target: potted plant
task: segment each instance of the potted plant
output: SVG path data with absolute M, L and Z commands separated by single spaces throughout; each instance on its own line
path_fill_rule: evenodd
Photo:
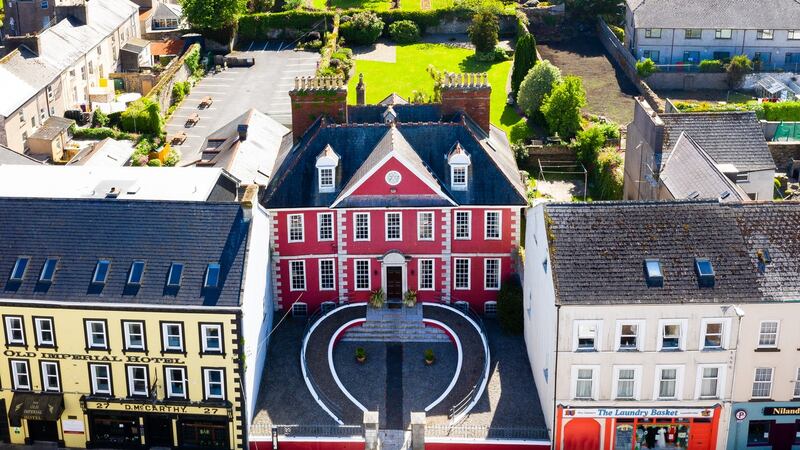
M 409 290 L 404 293 L 404 305 L 410 308 L 414 307 L 416 305 L 417 297 L 417 292 L 413 290 Z
M 385 301 L 385 297 L 384 292 L 382 288 L 378 288 L 370 293 L 369 302 L 370 306 L 377 308 L 381 308 Z
M 366 359 L 366 352 L 364 348 L 362 347 L 357 347 L 355 351 L 355 356 L 358 363 L 364 363 Z
M 434 359 L 434 354 L 432 349 L 429 349 L 425 350 L 424 355 L 426 365 L 431 365 L 434 363 L 435 357 Z

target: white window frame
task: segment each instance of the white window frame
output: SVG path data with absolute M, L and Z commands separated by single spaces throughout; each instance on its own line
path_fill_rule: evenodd
M 289 260 L 289 278 L 290 291 L 294 292 L 297 291 L 305 291 L 307 287 L 306 272 L 306 264 L 305 260 Z M 302 277 L 297 279 L 302 282 L 302 286 L 296 285 L 295 284 L 296 268 L 299 267 L 302 271 Z
M 715 39 L 725 40 L 729 40 L 732 39 L 732 29 L 727 29 L 724 28 L 720 29 L 715 29 Z M 727 37 L 725 36 L 725 32 L 727 32 Z
M 471 287 L 471 258 L 454 258 L 453 263 L 453 290 L 469 290 Z M 459 285 L 458 274 L 458 265 L 459 261 L 467 261 L 467 273 L 466 286 L 462 285 Z
M 434 212 L 430 211 L 419 211 L 417 214 L 417 240 L 422 241 L 434 241 Z M 429 235 L 425 235 L 424 231 L 429 231 L 423 229 L 423 217 L 430 217 L 430 224 Z
M 165 376 L 165 390 L 166 397 L 171 399 L 173 398 L 184 399 L 188 398 L 188 386 L 186 372 L 186 367 L 181 367 L 169 366 L 164 368 Z M 175 383 L 178 382 L 182 385 L 183 393 L 179 394 L 173 392 L 173 383 Z M 180 379 L 174 379 L 175 373 L 180 373 Z
M 800 368 L 796 368 L 796 376 L 794 381 L 793 392 L 793 399 L 797 399 L 800 398 Z
M 759 40 L 773 40 L 774 38 L 775 30 L 773 29 L 760 29 L 756 30 L 756 39 Z
M 391 212 L 386 212 L 384 217 L 385 223 L 385 241 L 403 241 L 403 219 L 402 212 L 393 211 Z M 397 229 L 397 237 L 390 237 L 389 219 L 396 216 L 398 220 Z
M 371 231 L 371 218 L 369 212 L 357 212 L 353 214 L 353 241 L 365 242 L 370 241 Z M 366 237 L 359 237 L 359 217 L 366 217 Z
M 502 240 L 502 211 L 498 210 L 492 210 L 490 211 L 484 211 L 484 240 Z M 495 236 L 489 235 L 489 216 L 495 214 L 497 215 L 497 235 Z
M 319 291 L 331 291 L 336 290 L 336 269 L 335 260 L 330 258 L 318 259 L 318 273 Z M 323 263 L 330 263 L 330 278 L 331 282 L 330 287 L 325 287 L 323 284 Z
M 200 324 L 201 350 L 203 354 L 224 354 L 223 333 L 223 328 L 222 324 L 216 323 L 204 323 Z M 218 348 L 211 348 L 208 346 L 209 334 L 209 330 L 216 330 L 218 333 L 216 338 L 219 343 Z
M 26 345 L 26 337 L 24 324 L 24 320 L 22 316 L 5 316 L 4 320 L 6 340 L 7 345 Z M 21 335 L 21 339 L 17 339 L 13 338 L 13 331 L 19 330 Z M 13 323 L 18 321 L 18 327 Z
M 776 320 L 764 320 L 759 322 L 759 330 L 757 342 L 756 347 L 760 349 L 771 349 L 778 348 L 779 344 L 780 332 L 780 321 Z M 775 324 L 775 328 L 774 337 L 775 341 L 774 344 L 762 344 L 761 339 L 764 334 L 763 329 L 764 324 Z
M 329 212 L 322 213 L 317 213 L 317 235 L 318 241 L 322 242 L 329 241 L 333 241 L 335 237 L 334 234 L 334 217 L 333 213 Z M 328 217 L 330 220 L 330 228 L 329 232 L 330 238 L 323 237 L 323 228 L 322 221 L 324 217 Z
M 204 398 L 206 400 L 226 400 L 226 395 L 225 372 L 223 369 L 213 368 L 203 368 Z M 220 374 L 220 382 L 214 382 L 214 384 L 221 384 L 221 395 L 211 395 L 211 383 L 209 375 L 212 371 Z
M 774 383 L 775 375 L 775 367 L 754 367 L 753 383 L 751 389 L 751 399 L 770 399 L 772 395 Z M 753 395 L 756 387 L 756 383 L 762 384 L 763 383 L 768 383 L 768 390 L 767 395 L 761 396 Z M 757 380 L 758 370 L 769 370 L 769 380 L 763 380 L 761 381 Z
M 730 319 L 724 318 L 708 318 L 701 320 L 700 337 L 698 348 L 700 350 L 724 350 L 729 348 L 730 323 Z M 717 323 L 722 324 L 722 332 L 720 340 L 721 342 L 721 347 L 705 347 L 706 329 L 707 325 Z
M 33 320 L 34 324 L 34 328 L 36 339 L 36 347 L 55 347 L 55 337 L 54 322 L 53 318 L 47 317 L 34 317 Z M 43 336 L 44 329 L 42 327 L 43 322 L 49 324 L 49 329 L 45 331 L 50 333 L 50 339 L 46 341 Z
M 629 401 L 632 400 L 641 400 L 641 379 L 642 367 L 633 365 L 622 365 L 616 366 L 613 367 L 613 372 L 612 399 L 617 400 Z M 631 397 L 619 398 L 619 375 L 621 370 L 633 370 L 633 396 Z
M 645 31 L 645 38 L 660 39 L 662 36 L 662 29 L 660 28 L 646 28 Z M 654 32 L 657 30 L 657 33 Z
M 688 320 L 684 319 L 661 319 L 658 324 L 657 351 L 686 351 L 686 335 L 688 327 Z M 679 339 L 679 344 L 677 348 L 664 348 L 663 346 L 664 330 L 667 325 L 675 325 L 679 326 L 680 332 L 678 337 Z
M 161 324 L 162 344 L 162 352 L 185 352 L 185 343 L 184 328 L 182 323 L 178 322 L 164 322 Z M 180 345 L 177 347 L 169 345 L 169 338 L 175 334 L 169 334 L 168 329 L 172 326 L 177 326 L 179 331 L 177 335 L 179 339 Z
M 325 193 L 329 193 L 335 191 L 335 166 L 328 166 L 324 167 L 318 167 L 318 186 L 319 192 Z M 330 183 L 323 183 L 323 172 L 330 171 Z
M 435 289 L 435 260 L 428 258 L 419 259 L 417 271 L 418 275 L 418 291 L 431 291 Z M 430 287 L 423 286 L 423 263 L 430 263 Z
M 681 365 L 656 365 L 655 367 L 653 397 L 654 400 L 683 400 L 683 387 L 685 367 Z M 662 370 L 676 370 L 675 389 L 675 397 L 661 397 L 660 385 L 662 380 Z
M 359 291 L 371 291 L 371 259 L 353 259 L 353 282 L 354 290 Z M 366 287 L 359 287 L 359 263 L 366 263 L 366 274 L 361 274 L 361 276 L 366 276 Z
M 304 242 L 304 214 L 287 214 L 287 238 L 289 243 L 295 243 Z M 299 216 L 299 238 L 293 236 L 293 219 L 298 218 Z
M 89 364 L 89 367 L 91 383 L 92 395 L 112 395 L 113 389 L 111 371 L 111 366 L 108 364 Z M 107 390 L 99 390 L 98 379 L 103 379 L 107 380 L 108 388 Z M 105 376 L 100 377 L 96 370 L 101 367 L 106 370 Z
M 706 400 L 709 399 L 720 399 L 725 386 L 726 370 L 725 364 L 701 364 L 697 366 L 695 390 L 695 400 L 702 399 Z M 701 393 L 703 377 L 703 370 L 706 368 L 718 368 L 718 373 L 716 391 L 715 396 L 702 396 Z
M 644 342 L 646 334 L 645 331 L 645 320 L 617 320 L 616 324 L 615 343 L 615 351 L 643 351 Z M 621 346 L 622 330 L 623 327 L 629 325 L 636 325 L 636 348 L 624 348 Z
M 85 323 L 86 341 L 88 349 L 100 349 L 105 350 L 109 348 L 108 335 L 108 331 L 106 322 L 102 320 L 86 320 Z M 103 345 L 95 344 L 93 341 L 94 333 L 92 329 L 92 324 L 101 324 L 103 329 Z
M 501 282 L 501 277 L 502 269 L 501 265 L 502 261 L 501 258 L 484 258 L 484 290 L 494 291 L 495 290 L 500 290 Z M 489 273 L 488 266 L 490 261 L 494 261 L 497 263 L 496 284 L 495 286 L 491 286 L 488 284 L 489 280 Z
M 455 211 L 454 214 L 453 224 L 454 224 L 453 236 L 455 240 L 471 240 L 472 222 L 472 211 Z M 458 216 L 462 214 L 466 215 L 466 227 L 467 235 L 460 235 L 459 232 Z
M 146 340 L 145 323 L 142 321 L 123 321 L 123 329 L 124 349 L 127 351 L 146 351 L 147 345 Z M 141 346 L 136 346 L 131 343 L 131 337 L 134 335 L 141 335 Z M 140 333 L 133 333 L 130 327 L 136 325 L 140 326 Z
M 40 361 L 40 371 L 42 383 L 42 392 L 61 392 L 60 374 L 60 370 L 58 362 L 54 361 Z M 55 386 L 50 383 L 52 376 L 48 375 L 46 367 L 54 368 L 55 372 L 53 376 L 55 377 Z
M 602 320 L 573 320 L 573 351 L 600 351 L 601 347 L 602 325 Z M 580 340 L 579 331 L 582 325 L 595 326 L 594 349 L 583 349 L 579 348 L 579 338 Z
M 464 164 L 450 164 L 451 172 L 451 188 L 454 190 L 467 190 L 469 185 L 468 165 Z M 463 171 L 463 182 L 456 182 L 456 171 Z
M 599 388 L 598 383 L 598 375 L 600 366 L 596 365 L 573 365 L 571 368 L 571 373 L 570 398 L 576 400 L 597 400 Z M 592 375 L 591 398 L 576 398 L 577 390 L 578 376 L 579 370 L 592 370 Z
M 14 390 L 28 391 L 32 390 L 32 381 L 31 377 L 30 364 L 29 360 L 19 359 L 10 360 L 12 380 L 12 386 Z M 24 375 L 27 379 L 27 384 L 19 383 L 19 375 Z M 20 371 L 20 368 L 24 368 L 24 373 Z

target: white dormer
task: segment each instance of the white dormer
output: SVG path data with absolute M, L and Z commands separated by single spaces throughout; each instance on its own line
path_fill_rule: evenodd
M 335 192 L 336 171 L 339 161 L 339 155 L 334 151 L 330 145 L 327 145 L 317 157 L 316 166 L 318 173 L 318 186 L 319 192 L 324 193 Z
M 467 190 L 469 181 L 469 168 L 471 161 L 469 154 L 465 151 L 458 141 L 448 156 L 448 163 L 450 167 L 450 172 L 451 190 Z
M 393 105 L 389 105 L 383 114 L 383 119 L 384 123 L 389 124 L 396 122 L 397 118 L 397 115 L 392 106 Z

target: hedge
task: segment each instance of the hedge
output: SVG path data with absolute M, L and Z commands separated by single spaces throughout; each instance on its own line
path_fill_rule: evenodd
M 624 163 L 622 155 L 615 148 L 604 148 L 598 154 L 594 168 L 595 194 L 596 199 L 603 200 L 618 200 L 622 199 L 624 176 L 622 168 Z
M 114 129 L 102 127 L 98 128 L 81 128 L 74 126 L 70 129 L 74 139 L 83 139 L 102 140 L 107 138 L 111 138 L 117 140 L 134 140 L 134 136 L 128 133 L 118 131 Z
M 790 102 L 786 102 L 772 103 L 768 102 L 762 103 L 764 119 L 768 121 L 794 121 L 792 122 L 800 121 L 800 101 L 792 101 Z

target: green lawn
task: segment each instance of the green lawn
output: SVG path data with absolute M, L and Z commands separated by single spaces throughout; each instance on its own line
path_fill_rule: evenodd
M 391 9 L 391 0 L 330 0 L 331 9 L 367 9 L 375 11 L 387 11 Z M 417 11 L 421 10 L 421 0 L 401 0 L 399 9 L 403 11 Z M 430 0 L 431 9 L 443 9 L 453 6 L 453 0 Z M 309 0 L 313 8 L 318 9 L 327 9 L 326 0 Z
M 530 132 L 523 119 L 518 116 L 513 109 L 506 106 L 506 83 L 512 62 L 488 63 L 476 61 L 471 50 L 439 44 L 415 44 L 397 47 L 396 63 L 356 60 L 355 73 L 349 83 L 349 103 L 355 103 L 355 88 L 358 78 L 357 73 L 364 73 L 368 104 L 376 103 L 394 92 L 408 99 L 415 90 L 431 95 L 433 90 L 433 81 L 425 68 L 432 63 L 435 67 L 453 72 L 488 72 L 490 83 L 492 87 L 491 102 L 491 122 L 506 131 L 512 141 L 526 137 Z

